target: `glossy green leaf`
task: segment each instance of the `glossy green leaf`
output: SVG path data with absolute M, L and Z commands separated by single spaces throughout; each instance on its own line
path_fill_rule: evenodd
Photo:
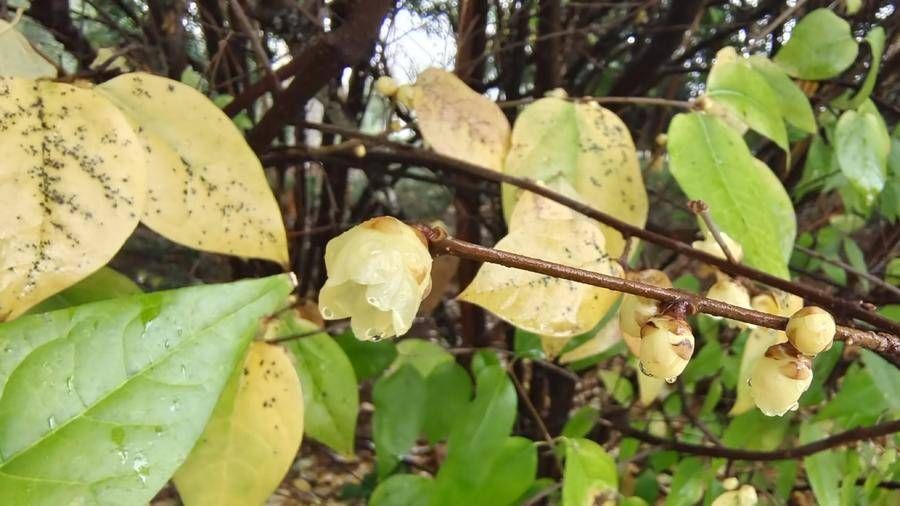
M 677 466 L 673 476 L 669 494 L 666 498 L 665 506 L 685 506 L 694 505 L 702 498 L 705 486 L 706 476 L 709 472 L 709 469 L 701 458 L 694 457 L 682 459 Z
M 353 367 L 343 350 L 329 334 L 321 332 L 282 343 L 293 356 L 297 373 L 300 379 L 304 395 L 305 425 L 305 434 L 327 445 L 346 456 L 354 453 L 355 430 L 359 407 L 359 399 L 357 382 Z M 284 334 L 293 335 L 316 331 L 317 325 L 286 312 L 280 319 Z
M 472 396 L 473 386 L 468 371 L 453 361 L 441 363 L 433 369 L 426 379 L 426 398 L 423 430 L 429 441 L 433 444 L 446 437 L 457 421 L 463 416 Z
M 379 376 L 383 372 L 393 363 L 397 356 L 397 349 L 393 341 L 384 340 L 380 341 L 366 341 L 357 339 L 350 329 L 334 338 L 341 347 L 351 363 L 357 380 L 362 381 Z
M 778 448 L 784 439 L 790 426 L 790 417 L 768 417 L 762 414 L 757 408 L 733 418 L 726 429 L 722 437 L 723 446 L 762 451 L 770 451 Z
M 386 376 L 382 377 L 375 383 L 372 395 L 375 407 L 372 423 L 379 477 L 385 478 L 400 460 L 412 447 L 421 431 L 424 417 L 424 405 L 426 398 L 426 384 L 418 370 L 411 365 L 405 364 Z
M 765 78 L 752 67 L 748 61 L 736 55 L 734 49 L 729 47 L 720 51 L 707 79 L 706 95 L 717 103 L 726 107 L 753 130 L 770 139 L 783 149 L 788 150 L 787 133 L 782 119 L 780 103 L 775 93 Z
M 773 91 L 782 116 L 786 122 L 807 133 L 815 133 L 817 129 L 814 113 L 809 100 L 803 92 L 787 75 L 780 67 L 764 56 L 760 55 L 754 55 L 749 58 L 749 63 L 756 72 L 763 77 Z
M 861 350 L 862 359 L 866 371 L 871 378 L 874 384 L 886 402 L 895 413 L 900 413 L 900 370 L 896 367 L 877 354 L 868 350 Z
M 434 481 L 429 478 L 417 475 L 407 474 L 398 474 L 391 477 L 378 485 L 371 497 L 368 504 L 372 506 L 420 506 L 428 503 L 434 489 Z
M 852 186 L 861 193 L 867 204 L 871 203 L 884 187 L 887 176 L 887 161 L 891 143 L 889 135 L 877 111 L 860 109 L 856 111 L 844 111 L 837 123 L 834 142 L 835 152 L 840 169 Z
M 848 68 L 856 58 L 858 50 L 857 44 L 852 36 L 849 23 L 839 17 L 827 8 L 820 8 L 811 12 L 801 19 L 793 29 L 789 41 L 779 50 L 774 59 L 789 75 L 802 79 L 819 80 L 834 77 Z
M 598 444 L 588 439 L 576 438 L 565 440 L 565 467 L 563 475 L 563 506 L 579 506 L 595 504 L 595 498 L 601 496 L 613 498 L 618 486 L 618 475 L 615 462 L 611 456 Z
M 835 396 L 823 407 L 815 417 L 815 421 L 832 420 L 849 429 L 859 426 L 871 425 L 881 418 L 889 408 L 881 390 L 867 370 L 854 364 L 845 374 L 840 388 Z
M 52 296 L 30 309 L 26 314 L 33 314 L 46 312 L 104 300 L 142 293 L 141 289 L 126 276 L 108 267 L 103 267 L 78 283 Z
M 835 450 L 826 450 L 802 459 L 807 477 L 817 501 L 820 506 L 839 506 L 839 485 L 842 474 L 842 459 L 839 452 Z M 830 434 L 822 424 L 807 421 L 801 424 L 800 431 L 800 441 L 802 445 L 826 438 Z
M 853 109 L 861 105 L 871 94 L 875 86 L 886 41 L 886 35 L 883 27 L 877 26 L 868 32 L 864 40 L 870 48 L 871 58 L 868 74 L 856 94 L 851 96 L 850 90 L 833 102 L 836 106 L 847 109 Z
M 784 188 L 771 171 L 753 157 L 740 135 L 717 118 L 697 113 L 675 115 L 668 129 L 668 146 L 671 160 L 670 167 L 674 177 L 689 198 L 703 200 L 709 205 L 712 217 L 720 227 L 743 246 L 746 264 L 776 275 L 787 278 L 787 264 L 792 248 L 796 225 L 796 220 L 791 202 Z
M 468 500 L 483 487 L 502 452 L 516 416 L 517 397 L 515 389 L 504 368 L 498 365 L 486 365 L 477 376 L 475 398 L 466 411 L 464 417 L 456 423 L 448 439 L 447 456 L 437 475 L 437 487 L 432 506 L 467 504 Z
M 287 275 L 220 285 L 202 286 L 99 302 L 39 315 L 26 316 L 0 326 L 0 404 L 0 504 L 32 505 L 89 504 L 114 505 L 147 503 L 182 463 L 202 432 L 232 371 L 242 359 L 250 339 L 258 332 L 260 319 L 283 306 L 293 286 Z

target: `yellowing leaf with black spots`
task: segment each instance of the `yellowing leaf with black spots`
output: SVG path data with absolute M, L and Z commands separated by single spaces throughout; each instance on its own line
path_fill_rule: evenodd
M 0 69 L 0 76 L 30 78 L 34 79 L 44 77 L 53 78 L 57 76 L 57 69 L 38 53 L 30 44 L 23 34 L 16 30 L 14 25 L 0 19 Z
M 509 148 L 510 128 L 507 118 L 495 103 L 474 91 L 452 73 L 432 67 L 420 73 L 413 89 L 413 104 L 419 129 L 427 143 L 438 153 L 499 171 L 503 169 L 503 161 Z
M 648 202 L 634 144 L 626 125 L 616 115 L 594 103 L 578 103 L 557 98 L 543 98 L 526 107 L 519 116 L 513 128 L 511 148 L 506 159 L 504 171 L 511 175 L 551 183 L 561 180 L 567 181 L 577 193 L 579 199 L 591 206 L 635 226 L 645 226 L 648 210 Z M 601 224 L 606 240 L 606 251 L 614 257 L 623 253 L 625 242 L 620 232 Z M 521 191 L 509 185 L 503 185 L 503 205 L 505 216 L 509 219 Z
M 42 300 L 78 282 L 108 262 L 135 228 L 144 207 L 146 191 L 146 161 L 140 143 L 123 115 L 112 105 L 92 91 L 66 84 L 0 77 L 0 199 L 7 207 L 0 215 L 0 320 L 12 319 Z
M 174 476 L 174 482 L 186 506 L 210 505 L 215 506 L 250 506 L 263 504 L 277 487 L 289 469 L 300 446 L 303 430 L 303 397 L 299 380 L 290 359 L 282 347 L 259 342 L 252 342 L 242 367 L 236 371 L 219 400 L 204 432 L 186 461 Z
M 142 73 L 124 74 L 95 88 L 124 111 L 134 124 L 150 158 L 148 201 L 142 220 L 149 227 L 172 240 L 200 250 L 267 259 L 286 265 L 288 260 L 285 231 L 279 208 L 266 179 L 260 162 L 230 119 L 206 97 L 191 87 L 169 79 Z
M 616 301 L 618 294 L 605 289 L 495 264 L 483 264 L 472 283 L 458 296 L 461 300 L 481 306 L 521 329 L 545 336 L 558 337 L 570 337 L 592 329 Z M 622 276 L 621 268 L 605 252 L 605 239 L 597 223 L 556 203 L 530 193 L 523 193 L 511 219 L 510 233 L 496 244 L 497 249 L 520 254 L 609 275 Z

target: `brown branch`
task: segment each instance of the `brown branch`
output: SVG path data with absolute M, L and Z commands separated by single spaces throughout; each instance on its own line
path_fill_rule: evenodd
M 388 140 L 332 125 L 304 122 L 302 126 L 347 137 L 363 140 L 370 147 L 382 146 L 385 150 L 368 149 L 365 158 L 386 163 L 405 163 L 458 173 L 466 173 L 485 180 L 513 185 L 549 199 L 617 230 L 626 237 L 636 237 L 713 266 L 733 276 L 741 276 L 802 297 L 833 312 L 838 316 L 845 316 L 859 319 L 881 329 L 900 335 L 900 324 L 869 310 L 861 301 L 850 301 L 834 297 L 824 290 L 815 287 L 797 283 L 763 272 L 743 264 L 737 264 L 694 248 L 688 244 L 662 234 L 627 223 L 573 198 L 561 194 L 532 180 L 516 177 L 401 143 Z M 302 147 L 294 147 L 270 152 L 262 156 L 263 162 L 269 164 L 309 157 L 309 153 Z
M 794 248 L 798 251 L 809 256 L 816 258 L 822 261 L 839 267 L 848 273 L 867 280 L 871 282 L 878 287 L 894 294 L 900 296 L 900 288 L 887 283 L 881 279 L 869 273 L 858 270 L 852 266 L 838 259 L 828 257 L 816 251 L 796 244 Z
M 670 303 L 687 306 L 689 313 L 700 312 L 777 330 L 785 330 L 788 318 L 744 308 L 683 291 L 663 288 L 633 280 L 602 274 L 473 244 L 449 237 L 443 229 L 434 229 L 422 225 L 418 227 L 429 241 L 432 251 L 436 254 L 445 254 L 482 262 L 487 262 L 587 284 Z M 900 368 L 900 338 L 892 334 L 863 330 L 838 325 L 835 338 L 875 351 Z
M 688 207 L 701 218 L 716 242 L 722 250 L 730 263 L 738 263 L 725 241 L 721 231 L 710 215 L 708 204 L 701 200 L 693 200 L 688 202 Z
M 900 432 L 900 420 L 893 421 L 868 427 L 861 427 L 843 432 L 800 446 L 770 451 L 757 451 L 719 446 L 707 446 L 684 443 L 676 440 L 661 438 L 646 432 L 634 428 L 624 423 L 618 423 L 602 418 L 600 423 L 625 435 L 656 446 L 698 456 L 725 458 L 731 460 L 760 461 L 770 461 L 798 459 L 812 455 L 816 453 L 856 442 L 880 437 Z

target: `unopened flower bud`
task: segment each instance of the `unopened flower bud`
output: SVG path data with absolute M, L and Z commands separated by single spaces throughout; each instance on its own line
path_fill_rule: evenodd
M 641 327 L 652 317 L 658 313 L 658 301 L 648 298 L 625 293 L 622 299 L 619 312 L 619 321 L 626 345 L 637 357 L 640 347 Z M 653 269 L 649 269 L 641 271 L 629 273 L 627 278 L 663 288 L 671 288 L 672 284 L 669 278 L 664 272 Z
M 374 84 L 375 91 L 385 97 L 389 98 L 394 96 L 397 92 L 399 87 L 396 81 L 391 76 L 382 76 L 377 79 Z
M 722 481 L 723 488 L 727 491 L 731 491 L 735 490 L 739 486 L 739 482 L 737 478 L 733 477 L 729 477 Z
M 804 354 L 813 356 L 831 347 L 836 331 L 835 319 L 826 311 L 816 306 L 808 306 L 799 310 L 790 317 L 785 331 L 789 340 L 797 350 Z
M 712 235 L 709 234 L 703 241 L 693 241 L 692 247 L 700 250 L 712 255 L 724 259 L 728 259 L 722 248 Z M 743 259 L 743 251 L 741 245 L 725 233 L 721 231 L 720 235 L 729 252 L 736 261 L 739 262 Z
M 712 506 L 752 506 L 758 504 L 758 499 L 756 491 L 754 487 L 750 485 L 742 485 L 739 489 L 727 491 L 720 495 L 712 502 Z
M 417 230 L 392 217 L 377 217 L 364 222 L 333 239 L 326 245 L 325 260 L 328 278 L 320 293 L 319 309 L 325 319 L 351 318 L 351 326 L 357 338 L 374 340 L 403 334 L 408 331 L 421 302 L 432 287 L 430 275 L 432 260 L 424 238 Z
M 751 303 L 748 290 L 741 284 L 730 278 L 722 278 L 710 287 L 706 295 L 708 298 L 744 308 L 751 309 Z
M 751 396 L 759 409 L 767 416 L 781 416 L 788 411 L 796 409 L 800 397 L 809 387 L 813 377 L 812 364 L 809 358 L 800 353 L 789 342 L 772 346 L 766 352 L 764 356 L 757 361 L 751 374 L 750 383 Z
M 639 356 L 641 369 L 648 375 L 665 379 L 671 382 L 683 371 L 692 355 L 694 346 L 694 338 L 690 327 L 685 321 L 664 314 L 650 318 L 641 330 L 641 343 Z

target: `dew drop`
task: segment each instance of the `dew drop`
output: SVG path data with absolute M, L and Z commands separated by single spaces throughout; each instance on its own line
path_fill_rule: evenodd
M 375 305 L 377 301 L 374 297 L 368 297 L 367 300 L 368 304 L 373 305 Z
M 125 464 L 128 458 L 128 452 L 124 448 L 120 448 L 117 452 L 121 464 Z
M 73 376 L 69 376 L 66 380 L 66 388 L 67 392 L 71 394 L 74 390 L 74 378 Z
M 48 427 L 52 430 L 56 428 L 57 424 L 56 420 L 54 416 L 50 416 L 47 420 Z
M 334 314 L 332 310 L 329 308 L 324 306 L 320 308 L 320 311 L 324 319 L 330 319 L 334 318 Z
M 183 364 L 182 363 L 180 367 L 182 375 L 185 379 L 187 376 L 187 369 L 185 365 Z
M 670 378 L 665 378 L 665 382 L 668 384 L 673 384 L 676 382 L 677 378 L 678 377 L 668 377 Z
M 174 399 L 171 404 L 169 408 L 171 412 L 175 412 L 179 410 L 180 408 L 180 402 L 178 399 Z
M 365 337 L 373 341 L 379 341 L 382 339 L 383 333 L 380 329 L 374 328 L 368 328 L 365 332 Z
M 137 453 L 134 458 L 133 462 L 132 467 L 134 471 L 137 475 L 142 484 L 146 484 L 147 478 L 149 471 L 149 464 L 147 460 L 143 454 Z
M 165 349 L 169 349 L 171 346 L 171 344 L 169 340 L 165 340 L 164 343 L 164 347 Z

